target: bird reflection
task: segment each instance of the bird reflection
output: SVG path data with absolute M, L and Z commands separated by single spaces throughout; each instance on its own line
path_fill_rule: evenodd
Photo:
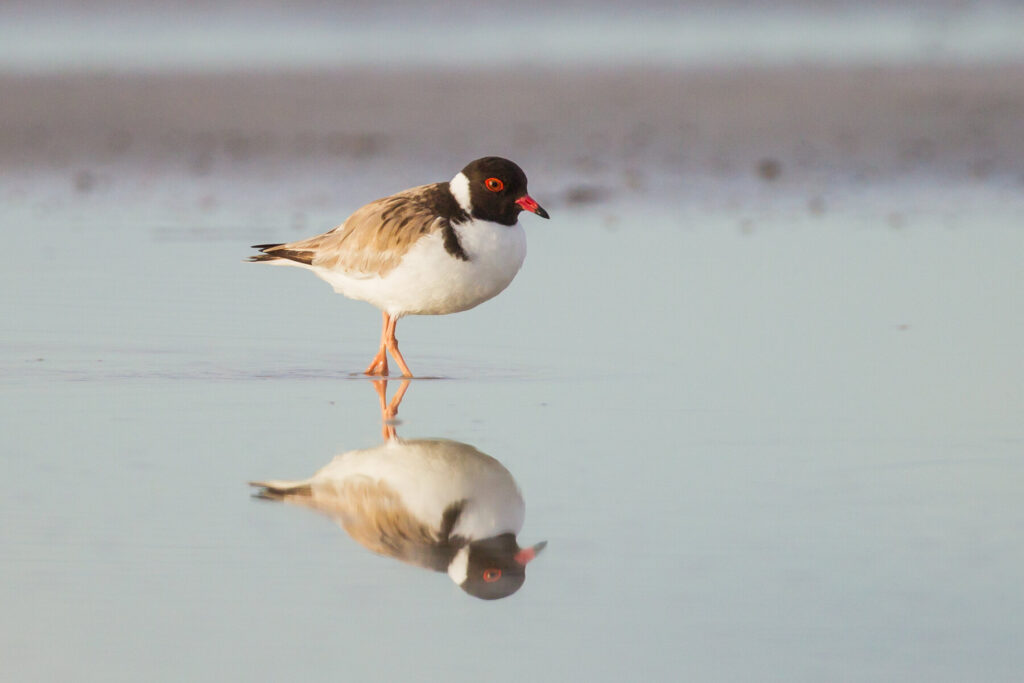
M 522 549 L 515 538 L 524 522 L 525 506 L 517 484 L 507 469 L 497 460 L 464 443 L 445 439 L 402 439 L 397 436 L 393 421 L 410 382 L 405 380 L 389 403 L 386 398 L 387 380 L 373 381 L 380 400 L 384 440 L 378 447 L 341 453 L 309 479 L 297 481 L 271 480 L 250 483 L 261 488 L 256 497 L 304 506 L 324 513 L 340 524 L 352 538 L 373 552 L 446 574 L 473 597 L 490 600 L 510 596 L 524 584 L 526 567 L 546 545 L 546 541 Z

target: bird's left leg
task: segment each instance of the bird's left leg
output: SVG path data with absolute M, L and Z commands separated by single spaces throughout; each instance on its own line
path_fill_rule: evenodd
M 388 372 L 387 351 L 387 341 L 389 330 L 391 326 L 391 319 L 387 312 L 382 312 L 383 322 L 381 341 L 379 350 L 363 374 L 374 375 L 387 376 Z

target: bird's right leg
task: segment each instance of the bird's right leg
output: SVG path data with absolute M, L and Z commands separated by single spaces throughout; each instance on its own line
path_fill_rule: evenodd
M 383 324 L 380 347 L 378 352 L 364 372 L 364 374 L 371 375 L 388 376 L 387 348 L 388 334 L 391 322 L 390 317 L 387 312 L 382 312 L 383 320 Z
M 398 341 L 395 335 L 395 331 L 398 317 L 396 316 L 389 321 L 390 323 L 385 330 L 385 346 L 390 352 L 402 371 L 403 377 L 410 378 L 413 376 L 398 347 Z

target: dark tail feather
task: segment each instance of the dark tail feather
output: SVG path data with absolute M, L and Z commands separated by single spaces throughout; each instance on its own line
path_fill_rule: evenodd
M 278 257 L 269 255 L 261 254 L 262 255 L 248 257 L 247 262 L 262 262 L 269 261 L 278 260 Z
M 251 247 L 257 249 L 264 253 L 259 255 L 249 257 L 248 262 L 260 262 L 271 261 L 279 259 L 287 259 L 308 265 L 312 265 L 313 253 L 308 251 L 302 251 L 282 249 L 286 244 L 282 243 L 268 244 L 254 245 Z
M 270 481 L 272 482 L 249 482 L 249 486 L 260 487 L 260 490 L 254 493 L 253 497 L 259 499 L 277 501 L 284 500 L 290 497 L 303 496 L 307 496 L 311 495 L 311 488 L 309 484 L 295 484 Z

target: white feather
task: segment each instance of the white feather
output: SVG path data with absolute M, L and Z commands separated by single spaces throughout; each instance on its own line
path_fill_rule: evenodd
M 356 277 L 339 271 L 313 267 L 315 273 L 347 297 L 366 301 L 394 316 L 447 314 L 467 310 L 497 295 L 509 285 L 521 267 L 526 255 L 526 235 L 520 224 L 507 226 L 487 221 L 471 220 L 453 226 L 467 260 L 459 259 L 446 251 L 441 232 L 434 232 L 419 239 L 405 255 L 400 264 L 384 276 Z
M 468 574 L 469 546 L 464 546 L 458 550 L 448 567 L 447 572 L 452 581 L 461 586 L 467 580 Z
M 472 215 L 472 208 L 469 184 L 469 180 L 467 176 L 460 171 L 449 183 L 449 187 L 450 191 L 463 210 L 468 214 Z
M 487 538 L 504 533 L 518 534 L 524 521 L 525 506 L 517 485 L 508 470 L 497 460 L 464 443 L 442 439 L 410 440 L 392 439 L 374 448 L 347 452 L 337 456 L 305 483 L 330 482 L 338 485 L 351 478 L 367 478 L 384 483 L 398 494 L 409 513 L 429 527 L 437 530 L 446 509 L 453 503 L 466 502 L 451 533 L 473 540 Z

